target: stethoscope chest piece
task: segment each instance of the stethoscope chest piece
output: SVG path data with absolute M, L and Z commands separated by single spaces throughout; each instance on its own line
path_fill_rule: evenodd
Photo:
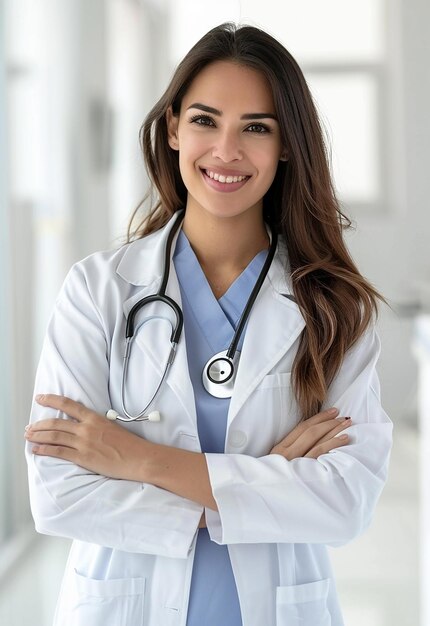
M 203 370 L 202 379 L 204 387 L 208 393 L 217 398 L 229 398 L 232 396 L 239 357 L 239 352 L 236 351 L 233 358 L 227 357 L 227 350 L 218 353 L 209 359 Z

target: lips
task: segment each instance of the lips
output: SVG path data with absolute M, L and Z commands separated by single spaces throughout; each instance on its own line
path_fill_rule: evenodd
M 223 171 L 207 168 L 200 168 L 203 179 L 208 186 L 217 191 L 224 192 L 233 192 L 239 189 L 245 185 L 251 176 L 247 174 L 232 170 L 221 170 Z
M 217 172 L 213 170 L 200 168 L 204 182 L 211 188 L 219 192 L 226 193 L 235 191 L 243 187 L 247 182 L 251 176 L 232 171 L 222 172 Z

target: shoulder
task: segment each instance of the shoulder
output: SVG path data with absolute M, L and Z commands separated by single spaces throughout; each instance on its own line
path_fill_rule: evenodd
M 139 278 L 146 279 L 148 260 L 152 257 L 158 242 L 162 234 L 160 230 L 140 239 L 127 243 L 116 249 L 100 251 L 91 254 L 73 265 L 70 270 L 66 280 L 76 280 L 86 283 L 88 287 L 104 285 L 114 283 L 129 283 L 137 285 L 144 284 Z
M 66 276 L 61 290 L 59 296 L 60 300 L 64 294 L 75 297 L 80 292 L 87 292 L 91 293 L 100 290 L 105 290 L 107 285 L 111 286 L 118 281 L 117 269 L 128 249 L 131 244 L 126 244 L 118 249 L 112 250 L 99 251 L 95 252 L 73 264 Z
M 339 391 L 346 388 L 350 385 L 354 385 L 358 387 L 367 387 L 373 384 L 375 373 L 381 350 L 381 344 L 378 332 L 375 323 L 371 322 L 367 328 L 351 347 L 347 351 L 340 367 L 335 377 L 330 386 L 338 389 Z

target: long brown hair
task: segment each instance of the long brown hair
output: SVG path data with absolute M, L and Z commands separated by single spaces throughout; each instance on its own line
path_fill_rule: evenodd
M 176 211 L 186 207 L 187 191 L 180 175 L 178 153 L 168 146 L 166 111 L 172 105 L 174 115 L 179 115 L 182 99 L 194 78 L 207 64 L 221 60 L 230 60 L 262 72 L 271 86 L 282 141 L 288 156 L 288 161 L 280 161 L 275 178 L 263 201 L 264 216 L 269 225 L 285 238 L 287 246 L 293 291 L 306 325 L 300 340 L 292 371 L 293 388 L 303 419 L 307 419 L 319 411 L 326 397 L 328 387 L 339 369 L 346 352 L 364 332 L 377 314 L 377 300 L 382 298 L 375 289 L 359 272 L 344 243 L 342 230 L 351 226 L 351 221 L 341 212 L 331 178 L 327 152 L 317 112 L 303 73 L 292 56 L 277 40 L 258 28 L 225 23 L 211 30 L 197 42 L 178 66 L 166 91 L 147 116 L 140 130 L 140 140 L 152 188 L 135 211 L 129 225 L 128 240 L 139 238 L 162 227 Z M 156 196 L 148 215 L 133 228 L 139 209 L 149 196 L 153 198 L 156 189 Z

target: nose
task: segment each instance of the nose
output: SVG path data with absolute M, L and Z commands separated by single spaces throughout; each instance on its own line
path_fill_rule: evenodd
M 226 130 L 218 135 L 212 151 L 212 156 L 221 160 L 226 163 L 237 160 L 241 160 L 243 155 L 239 138 L 235 132 Z

